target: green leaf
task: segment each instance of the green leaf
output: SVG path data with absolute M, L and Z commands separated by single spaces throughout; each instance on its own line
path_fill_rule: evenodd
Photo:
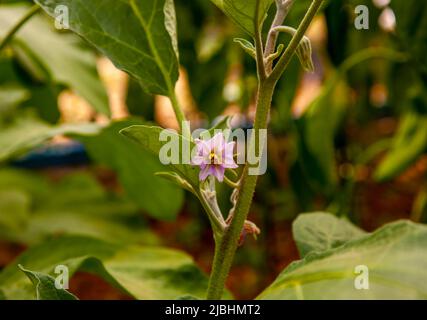
M 71 30 L 80 35 L 91 43 L 112 60 L 117 67 L 128 72 L 137 78 L 150 93 L 168 95 L 174 90 L 174 85 L 178 78 L 178 68 L 177 45 L 174 8 L 172 0 L 146 0 L 142 1 L 132 0 L 94 0 L 90 1 L 78 0 L 36 0 L 49 15 L 55 18 L 55 8 L 59 5 L 66 5 L 69 9 L 69 21 Z
M 123 186 L 128 196 L 141 208 L 155 218 L 167 220 L 173 220 L 182 208 L 184 197 L 183 191 L 160 178 L 155 176 L 156 172 L 161 171 L 163 167 L 155 156 L 139 147 L 136 143 L 119 134 L 121 129 L 134 125 L 140 125 L 144 122 L 136 119 L 129 120 L 112 123 L 109 127 L 104 129 L 99 135 L 91 137 L 78 137 L 78 139 L 84 143 L 90 155 L 97 163 L 108 166 L 117 172 L 119 179 Z M 148 183 L 151 188 L 146 188 Z
M 61 34 L 53 30 L 52 26 L 41 16 L 35 16 L 28 22 L 23 27 L 16 35 L 12 42 L 12 47 L 21 63 L 38 79 L 47 82 L 55 82 L 66 86 L 72 89 L 78 94 L 84 98 L 99 112 L 109 115 L 109 108 L 108 99 L 104 88 L 98 76 L 96 68 L 96 56 L 89 50 L 84 48 L 78 38 L 71 34 Z M 25 13 L 29 7 L 20 4 L 0 6 L 0 39 L 5 36 L 6 31 L 10 29 Z
M 312 252 L 321 252 L 338 247 L 349 241 L 366 234 L 365 232 L 352 224 L 347 220 L 343 218 L 339 218 L 330 214 L 318 212 L 320 213 L 301 214 L 294 222 L 292 229 L 295 242 L 296 242 L 301 258 Z
M 35 147 L 36 147 L 55 136 L 63 134 L 71 134 L 92 135 L 98 133 L 101 128 L 99 125 L 90 123 L 84 124 L 65 124 L 56 126 L 52 126 L 45 123 L 30 115 L 27 115 L 23 117 L 17 117 L 16 121 L 7 127 L 2 129 L 0 133 L 0 163 L 13 157 L 19 156 Z
M 341 246 L 321 252 L 313 252 L 309 254 L 302 260 L 292 263 L 281 273 L 271 286 L 266 289 L 257 299 L 308 299 L 375 299 L 427 299 L 427 254 L 425 250 L 427 243 L 427 226 L 401 221 L 387 225 L 371 234 L 351 240 Z M 369 272 L 364 274 L 369 280 L 369 290 L 358 290 L 355 286 L 356 277 L 361 274 L 356 273 L 358 266 L 366 266 Z
M 55 279 L 48 275 L 42 273 L 31 271 L 26 269 L 22 266 L 18 265 L 19 269 L 24 272 L 31 281 L 34 286 L 36 294 L 36 300 L 78 300 L 75 296 L 66 290 L 64 289 L 57 289 L 55 286 Z
M 10 186 L 9 185 L 8 189 L 0 189 L 0 235 L 2 229 L 6 228 L 18 233 L 22 230 L 22 227 L 26 225 L 26 223 L 30 216 L 31 197 L 25 192 L 21 190 L 15 189 Z
M 246 32 L 253 36 L 255 33 L 255 29 L 256 25 L 261 26 L 266 17 L 273 0 L 211 0 L 214 4 L 218 6 L 225 14 Z M 256 7 L 257 1 L 260 1 L 260 7 L 258 19 L 256 19 Z
M 404 115 L 402 122 L 394 139 L 393 144 L 391 149 L 375 172 L 375 179 L 382 182 L 392 179 L 403 172 L 415 162 L 427 149 L 427 116 L 416 113 L 411 111 Z
M 134 243 L 155 244 L 159 243 L 157 237 L 147 229 L 147 226 L 137 207 L 132 203 L 124 199 L 107 193 L 95 178 L 87 174 L 75 174 L 65 178 L 56 183 L 48 183 L 46 179 L 38 175 L 19 170 L 0 170 L 0 239 L 27 245 L 37 243 L 53 235 L 62 234 L 84 235 L 108 240 L 112 239 L 119 243 Z M 55 197 L 50 196 L 55 192 Z
M 195 265 L 191 257 L 184 253 L 174 250 L 157 247 L 133 246 L 118 245 L 85 237 L 61 237 L 30 248 L 13 263 L 7 266 L 0 274 L 0 287 L 7 299 L 33 299 L 33 289 L 24 274 L 20 272 L 17 266 L 20 264 L 31 270 L 36 270 L 44 274 L 51 274 L 57 265 L 64 265 L 68 267 L 70 278 L 77 271 L 89 272 L 98 275 L 117 288 L 137 299 L 174 299 L 186 295 L 191 295 L 199 298 L 203 297 L 207 288 L 207 278 Z
M 16 107 L 29 98 L 29 91 L 24 88 L 20 86 L 14 85 L 2 85 L 0 88 L 0 121 L 3 116 L 9 113 Z
M 166 132 L 164 128 L 152 126 L 136 125 L 121 130 L 120 133 L 136 142 L 146 150 L 158 157 L 162 148 L 172 141 L 180 143 L 176 145 L 180 147 L 185 143 L 189 145 L 191 151 L 194 145 L 183 137 L 175 132 L 170 130 L 168 132 L 169 141 L 160 141 L 161 132 Z M 182 164 L 181 158 L 178 163 L 166 165 L 165 167 L 176 172 L 192 186 L 194 190 L 198 190 L 199 181 L 198 174 L 198 168 L 189 164 Z M 181 152 L 179 152 L 180 156 Z

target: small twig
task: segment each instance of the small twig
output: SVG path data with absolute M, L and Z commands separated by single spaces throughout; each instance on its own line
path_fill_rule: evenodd
M 295 0 L 276 0 L 276 5 L 277 9 L 275 18 L 274 19 L 270 30 L 272 30 L 276 27 L 281 26 L 286 18 Z M 278 37 L 278 32 L 269 32 L 267 40 L 264 54 L 264 58 L 268 58 L 270 55 L 274 54 Z M 272 71 L 273 61 L 269 61 L 266 65 L 266 70 L 269 75 Z
M 230 187 L 235 189 L 239 187 L 239 182 L 234 182 L 229 179 L 229 178 L 224 175 L 224 181 L 229 187 L 230 185 Z

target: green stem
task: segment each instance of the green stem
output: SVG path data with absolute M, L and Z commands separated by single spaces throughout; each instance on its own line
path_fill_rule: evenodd
M 15 35 L 27 21 L 31 19 L 40 9 L 41 8 L 37 5 L 32 6 L 29 10 L 16 24 L 6 35 L 2 41 L 0 43 L 0 51 L 2 51 L 8 44 L 13 38 Z
M 191 137 L 191 130 L 187 121 L 185 115 L 177 98 L 174 88 L 170 88 L 169 91 L 169 97 L 175 114 L 181 130 L 182 135 L 186 138 L 192 140 Z
M 236 205 L 232 220 L 216 244 L 214 260 L 207 293 L 207 299 L 212 300 L 221 299 L 225 285 L 238 245 L 239 239 L 250 209 L 258 178 L 258 175 L 249 175 L 250 165 L 247 163 L 244 168 Z M 323 0 L 314 0 L 291 42 L 270 77 L 266 78 L 264 61 L 263 57 L 264 53 L 261 41 L 260 28 L 257 29 L 255 39 L 257 50 L 257 62 L 259 81 L 257 100 L 257 108 L 253 134 L 252 133 L 249 150 L 256 150 L 257 138 L 260 129 L 266 129 L 274 90 L 278 80 L 286 68 L 297 48 L 312 20 L 316 14 Z M 264 151 L 261 145 L 259 152 Z
M 258 175 L 248 175 L 249 165 L 247 164 L 244 169 L 243 176 L 235 210 L 233 217 L 229 226 L 225 229 L 224 233 L 216 247 L 214 261 L 208 289 L 207 299 L 216 300 L 221 298 L 229 271 L 231 267 L 245 221 L 248 215 L 256 185 L 258 177 Z M 257 115 L 251 143 L 250 148 L 254 148 L 255 140 L 255 134 L 259 129 L 267 127 L 267 122 L 269 110 L 271 103 L 274 89 L 274 85 L 269 82 L 259 86 L 257 104 Z

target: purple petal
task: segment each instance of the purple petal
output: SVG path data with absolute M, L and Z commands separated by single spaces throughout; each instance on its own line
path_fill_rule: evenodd
M 211 166 L 213 169 L 213 174 L 211 174 L 217 178 L 219 182 L 223 182 L 224 179 L 225 169 L 223 166 Z
M 199 180 L 202 181 L 206 180 L 206 179 L 210 174 L 210 167 L 212 166 L 208 165 L 207 165 L 203 168 L 202 168 L 199 174 Z
M 224 148 L 225 144 L 225 139 L 223 133 L 221 133 L 221 132 L 217 134 L 210 140 L 211 144 L 211 149 L 216 150 L 220 152 L 222 152 Z

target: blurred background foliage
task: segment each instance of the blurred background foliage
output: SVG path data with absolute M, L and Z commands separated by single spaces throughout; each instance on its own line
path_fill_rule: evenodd
M 229 281 L 230 288 L 238 298 L 253 298 L 290 262 L 299 257 L 290 232 L 290 223 L 299 213 L 322 210 L 347 217 L 368 232 L 399 218 L 409 218 L 417 222 L 427 222 L 427 2 L 414 0 L 329 0 L 309 31 L 314 48 L 315 74 L 303 74 L 297 59 L 293 60 L 277 89 L 271 114 L 268 150 L 269 171 L 260 179 L 250 217 L 263 231 L 258 241 L 248 240 L 239 252 L 235 269 Z M 52 20 L 40 13 L 24 26 L 0 56 L 0 267 L 4 267 L 28 246 L 59 235 L 82 235 L 124 243 L 163 244 L 190 252 L 202 269 L 209 271 L 213 245 L 208 222 L 199 204 L 180 189 L 153 175 L 162 168 L 155 158 L 118 134 L 119 130 L 132 124 L 156 122 L 165 127 L 177 126 L 167 100 L 145 94 L 137 81 L 120 72 L 75 34 L 54 29 Z M 254 63 L 232 39 L 245 36 L 208 0 L 176 1 L 182 69 L 177 91 L 194 128 L 210 126 L 221 115 L 234 115 L 233 127 L 250 128 L 254 112 L 256 77 Z M 1 1 L 0 6 L 0 40 L 23 15 L 30 1 Z M 356 30 L 354 8 L 361 3 L 369 7 L 369 30 Z M 297 0 L 287 22 L 296 28 L 310 0 Z M 98 279 L 80 275 L 73 282 L 78 291 L 81 277 L 102 287 Z M 228 206 L 228 190 L 221 190 L 221 204 Z M 116 297 L 111 288 L 103 291 L 106 297 Z M 279 40 L 285 44 L 290 39 L 284 36 Z M 91 298 L 90 289 L 83 297 Z

